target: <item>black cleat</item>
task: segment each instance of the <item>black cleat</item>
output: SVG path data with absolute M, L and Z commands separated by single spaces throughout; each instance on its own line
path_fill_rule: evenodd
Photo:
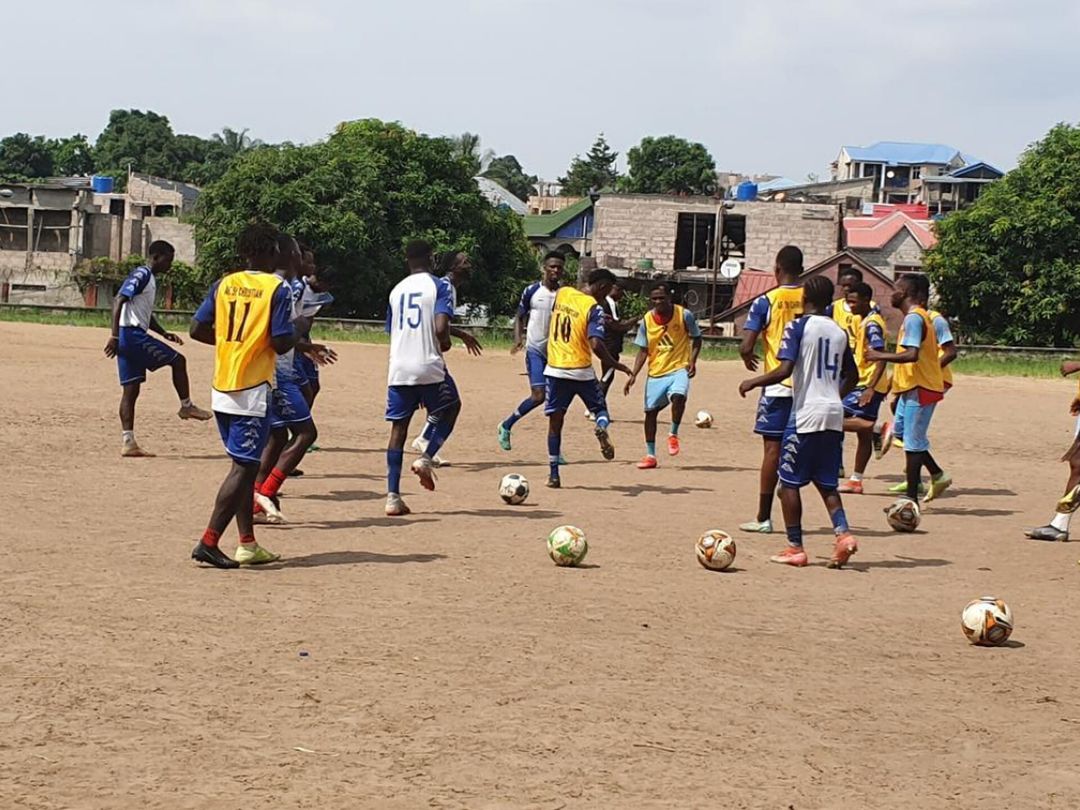
M 561 478 L 554 476 L 549 476 L 545 485 L 549 488 L 556 489 L 561 488 Z
M 595 434 L 599 442 L 603 458 L 607 460 L 611 460 L 615 458 L 615 449 L 607 430 L 608 429 L 597 426 L 595 430 Z
M 288 474 L 288 477 L 300 477 L 304 476 L 304 471 L 298 468 Z
M 1068 542 L 1069 538 L 1068 533 L 1057 529 L 1051 525 L 1047 525 L 1030 530 L 1025 533 L 1026 537 L 1036 540 L 1054 542 Z
M 235 569 L 240 567 L 238 563 L 226 555 L 217 547 L 211 547 L 199 541 L 191 552 L 191 558 L 197 562 L 209 565 L 221 569 Z

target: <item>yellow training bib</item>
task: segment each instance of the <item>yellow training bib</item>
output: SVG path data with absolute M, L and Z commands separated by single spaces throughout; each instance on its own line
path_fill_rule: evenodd
M 946 386 L 952 386 L 953 382 L 953 375 L 950 367 L 944 367 L 941 369 L 943 381 Z M 939 317 L 943 317 L 940 312 L 934 310 L 928 312 L 931 322 Z M 939 346 L 938 354 L 939 360 L 944 354 L 944 350 Z
M 590 313 L 599 306 L 595 298 L 572 287 L 561 287 L 556 295 L 549 330 L 547 353 L 548 365 L 554 368 L 565 369 L 579 369 L 591 366 L 593 353 L 588 334 L 588 326 Z
M 272 382 L 274 378 L 276 354 L 270 343 L 270 324 L 274 292 L 283 284 L 281 277 L 268 273 L 239 271 L 222 278 L 217 289 L 215 304 L 215 370 L 212 387 L 221 392 L 236 392 Z
M 912 307 L 907 314 L 917 314 L 923 322 L 924 337 L 918 351 L 918 360 L 914 363 L 895 363 L 893 375 L 893 392 L 902 393 L 918 387 L 937 392 L 944 392 L 944 384 L 939 355 L 939 348 L 932 322 L 926 310 L 921 307 Z M 904 331 L 902 327 L 898 339 L 898 350 L 903 350 Z
M 690 367 L 692 341 L 686 328 L 684 308 L 676 304 L 671 318 L 664 324 L 658 323 L 654 312 L 650 310 L 645 316 L 644 322 L 648 344 L 647 348 L 649 364 L 648 373 L 650 377 L 657 377 Z
M 770 313 L 769 322 L 763 330 L 762 337 L 764 347 L 763 356 L 763 372 L 768 373 L 774 371 L 780 364 L 777 355 L 780 349 L 784 332 L 788 324 L 803 314 L 803 291 L 801 287 L 785 287 L 776 288 L 764 294 L 770 303 Z M 790 378 L 781 383 L 790 388 L 792 384 Z
M 864 318 L 859 318 L 860 322 L 854 348 L 854 357 L 859 373 L 859 388 L 865 388 L 869 387 L 876 371 L 877 363 L 866 359 L 866 352 L 870 347 L 867 338 L 867 327 L 871 324 L 878 325 L 884 336 L 886 325 L 879 312 L 873 311 Z M 888 374 L 883 373 L 873 389 L 880 393 L 888 393 L 890 385 Z

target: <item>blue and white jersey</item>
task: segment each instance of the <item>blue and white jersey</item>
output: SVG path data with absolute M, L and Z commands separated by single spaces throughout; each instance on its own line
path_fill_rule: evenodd
M 526 340 L 526 349 L 546 356 L 548 336 L 555 298 L 557 290 L 551 290 L 540 282 L 535 282 L 524 289 L 520 300 L 518 310 L 518 317 L 527 317 Z
M 935 313 L 932 322 L 939 347 L 955 341 L 949 324 L 945 317 L 938 313 Z
M 291 349 L 287 352 L 277 356 L 275 363 L 275 376 L 277 384 L 284 382 L 296 382 L 299 378 L 296 369 L 296 356 L 295 349 Z M 304 287 L 303 282 L 296 279 L 290 281 L 283 279 L 290 295 L 290 322 L 294 321 L 300 316 L 300 303 Z
M 822 315 L 804 315 L 791 322 L 785 329 L 778 355 L 779 361 L 794 361 L 791 420 L 789 424 L 800 434 L 843 430 L 844 410 L 840 393 L 846 359 L 851 353 L 846 332 L 830 317 Z
M 147 331 L 150 325 L 156 294 L 156 280 L 152 271 L 147 266 L 140 266 L 131 272 L 120 287 L 119 294 L 129 299 L 122 304 L 120 319 L 120 327 L 136 327 Z
M 396 285 L 389 296 L 386 330 L 390 335 L 388 386 L 423 385 L 442 382 L 446 376 L 446 369 L 436 333 L 435 318 L 440 313 L 452 319 L 454 312 L 454 288 L 447 279 L 435 277 L 429 273 L 412 273 Z

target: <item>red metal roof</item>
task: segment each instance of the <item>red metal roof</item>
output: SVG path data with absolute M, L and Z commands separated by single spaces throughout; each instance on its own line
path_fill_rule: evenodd
M 733 300 L 732 307 L 736 307 L 752 299 L 777 286 L 775 274 L 771 272 L 748 269 L 739 276 Z
M 871 216 L 875 218 L 884 218 L 896 212 L 901 212 L 916 220 L 929 220 L 929 208 L 926 204 L 918 203 L 911 204 L 874 204 Z
M 903 212 L 896 212 L 884 218 L 878 219 L 869 217 L 845 218 L 844 223 L 847 247 L 855 249 L 879 249 L 883 247 L 905 227 L 923 249 L 928 249 L 936 243 L 937 239 L 929 221 L 913 219 Z

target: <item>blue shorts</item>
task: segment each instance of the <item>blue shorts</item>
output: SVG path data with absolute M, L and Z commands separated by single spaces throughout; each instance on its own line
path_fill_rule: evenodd
M 296 381 L 279 381 L 278 386 L 272 390 L 268 411 L 271 429 L 277 429 L 291 424 L 295 424 L 311 420 L 311 414 L 310 409 L 301 389 L 301 384 Z
M 885 400 L 885 395 L 879 392 L 875 392 L 871 401 L 866 407 L 860 406 L 859 400 L 866 389 L 857 388 L 844 398 L 843 403 L 845 417 L 863 419 L 873 422 L 877 420 L 881 403 Z
M 792 403 L 792 397 L 772 397 L 763 395 L 759 401 L 754 432 L 767 438 L 780 439 L 784 436 L 790 418 Z
M 902 427 L 904 448 L 905 452 L 918 452 L 927 451 L 931 448 L 928 436 L 928 429 L 937 403 L 920 404 L 918 390 L 916 389 L 902 393 L 897 404 L 896 423 Z
M 649 412 L 661 410 L 669 404 L 673 396 L 681 396 L 685 398 L 688 396 L 690 381 L 688 370 L 681 369 L 659 377 L 648 377 L 645 389 L 645 411 Z
M 531 349 L 527 349 L 525 357 L 525 366 L 531 388 L 546 388 L 547 383 L 544 371 L 547 364 L 546 355 Z
M 568 411 L 576 395 L 581 399 L 590 413 L 595 415 L 607 411 L 606 399 L 600 383 L 597 379 L 583 380 L 576 380 L 547 376 L 546 381 L 546 392 L 545 415 Z
M 179 354 L 167 344 L 152 337 L 143 329 L 136 327 L 120 327 L 117 360 L 120 384 L 124 385 L 145 381 L 147 371 L 153 371 L 173 363 Z
M 839 431 L 824 431 L 800 434 L 792 427 L 784 435 L 782 440 L 779 473 L 780 483 L 791 488 L 800 488 L 812 482 L 825 489 L 836 489 L 838 485 L 838 473 L 843 460 L 842 445 L 843 433 Z
M 271 428 L 269 416 L 263 417 L 228 414 L 214 411 L 220 435 L 229 456 L 237 462 L 243 464 L 258 464 L 269 437 Z
M 318 383 L 319 377 L 319 372 L 318 365 L 306 355 L 298 354 L 296 358 L 297 375 L 302 377 L 299 384 L 303 385 L 305 382 L 312 383 Z
M 444 382 L 419 385 L 406 385 L 390 386 L 388 390 L 387 405 L 385 417 L 386 421 L 397 421 L 410 418 L 420 406 L 425 408 L 430 416 L 438 413 L 458 403 L 460 399 L 454 380 L 447 371 Z

